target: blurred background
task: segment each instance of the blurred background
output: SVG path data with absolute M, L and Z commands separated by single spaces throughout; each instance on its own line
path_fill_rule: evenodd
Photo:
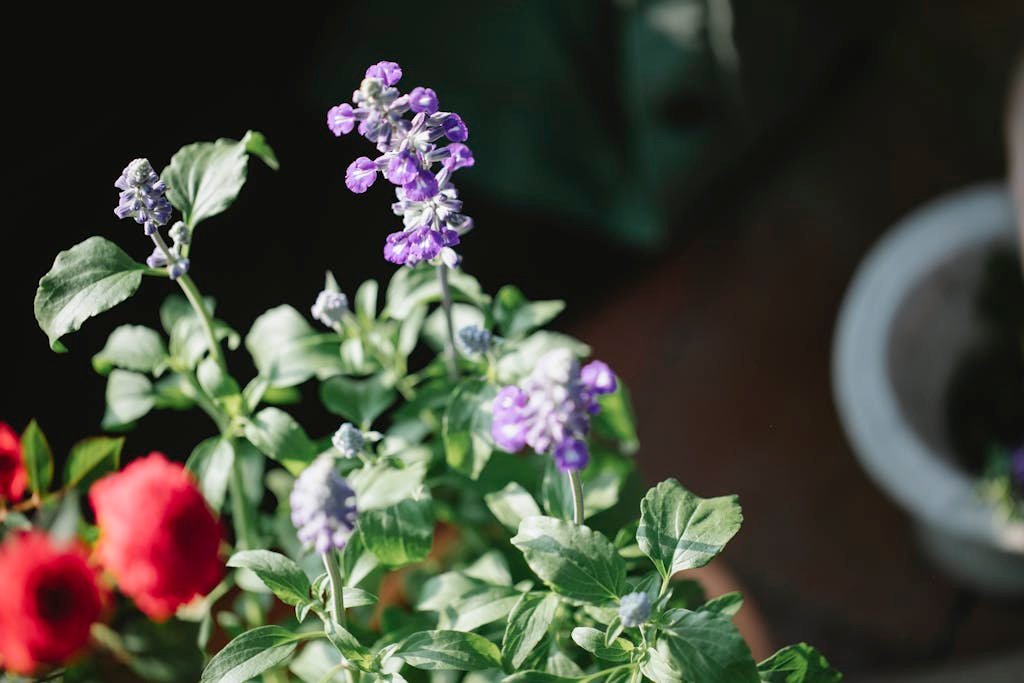
M 904 514 L 872 484 L 854 459 L 833 405 L 829 366 L 834 325 L 845 288 L 865 251 L 902 215 L 936 194 L 1005 175 L 1004 112 L 1010 75 L 1024 44 L 1024 5 L 1017 0 L 830 2 L 811 0 L 589 0 L 421 3 L 393 0 L 387 3 L 297 3 L 267 11 L 209 3 L 203 6 L 27 7 L 25 19 L 7 23 L 8 115 L 6 142 L 17 150 L 3 257 L 4 322 L 0 338 L 6 363 L 0 418 L 20 428 L 35 416 L 61 453 L 80 437 L 99 431 L 104 383 L 87 362 L 117 324 L 157 324 L 157 305 L 170 290 L 148 281 L 137 297 L 66 339 L 70 354 L 52 355 L 31 314 L 35 285 L 58 252 L 93 234 L 108 236 L 141 261 L 151 250 L 135 226 L 114 220 L 114 181 L 129 159 L 146 155 L 159 170 L 182 144 L 262 130 L 282 161 L 276 173 L 255 162 L 236 207 L 201 228 L 191 270 L 199 286 L 219 300 L 218 314 L 242 332 L 265 309 L 287 302 L 301 309 L 312 301 L 329 267 L 349 292 L 367 276 L 385 280 L 394 269 L 380 257 L 384 234 L 394 229 L 385 186 L 358 198 L 343 187 L 344 168 L 367 149 L 361 138 L 334 139 L 324 124 L 327 108 L 348 99 L 367 65 L 385 58 L 402 64 L 405 87 L 429 86 L 468 122 L 477 167 L 460 174 L 461 195 L 478 228 L 464 241 L 464 266 L 491 291 L 513 281 L 532 299 L 565 298 L 570 306 L 558 326 L 586 340 L 633 390 L 642 441 L 641 468 L 650 482 L 673 475 L 702 496 L 739 493 L 747 522 L 723 559 L 760 612 L 769 643 L 812 642 L 852 681 L 1024 680 L 1024 601 L 984 596 L 944 578 L 921 557 Z M 183 456 L 208 430 L 201 415 L 153 414 L 128 439 L 127 454 L 158 449 Z M 299 417 L 312 433 L 325 433 L 334 421 L 309 405 Z

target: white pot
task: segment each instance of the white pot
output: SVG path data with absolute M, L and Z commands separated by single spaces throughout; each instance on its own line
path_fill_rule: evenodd
M 979 337 L 980 327 L 973 304 L 987 254 L 999 243 L 1013 244 L 1015 232 L 1009 196 L 1004 185 L 992 183 L 969 188 L 934 200 L 907 216 L 877 243 L 859 267 L 840 310 L 833 350 L 833 387 L 840 418 L 862 466 L 876 483 L 914 518 L 924 550 L 939 567 L 958 580 L 987 593 L 1024 594 L 1024 523 L 1010 524 L 976 494 L 976 480 L 956 465 L 946 423 L 946 392 L 957 363 Z

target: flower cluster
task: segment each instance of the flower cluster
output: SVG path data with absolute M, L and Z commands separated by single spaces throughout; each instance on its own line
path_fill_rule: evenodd
M 327 116 L 328 127 L 337 137 L 355 130 L 375 145 L 380 154 L 377 158 L 360 157 L 351 163 L 346 172 L 346 184 L 352 192 L 363 193 L 375 182 L 379 173 L 395 185 L 397 201 L 392 205 L 393 213 L 402 217 L 404 229 L 386 236 L 384 257 L 392 263 L 411 266 L 423 261 L 439 260 L 449 267 L 458 265 L 459 257 L 453 248 L 472 227 L 472 220 L 463 214 L 457 190 L 450 179 L 455 170 L 475 165 L 473 154 L 465 143 L 469 129 L 458 114 L 439 110 L 438 96 L 431 88 L 419 87 L 404 95 L 395 86 L 403 75 L 397 63 L 384 61 L 368 68 L 359 89 L 353 93 L 352 104 L 342 103 L 330 109 Z
M 184 254 L 191 237 L 190 229 L 180 220 L 168 231 L 174 245 L 168 247 L 159 233 L 159 229 L 170 219 L 172 207 L 166 195 L 167 187 L 156 173 L 147 159 L 139 158 L 130 162 L 115 183 L 115 187 L 120 188 L 119 202 L 113 213 L 120 218 L 132 218 L 144 226 L 144 232 L 154 240 L 154 250 L 147 259 L 147 265 L 151 268 L 167 268 L 170 279 L 176 279 L 188 272 L 190 261 Z
M 321 456 L 304 470 L 296 480 L 289 500 L 291 507 L 291 519 L 300 541 L 314 547 L 318 553 L 326 553 L 333 549 L 343 549 L 354 530 L 357 519 L 355 494 L 345 479 L 335 471 L 333 460 L 330 456 Z
M 12 502 L 21 499 L 25 492 L 27 484 L 27 471 L 24 464 L 23 454 L 19 437 L 9 425 L 0 422 L 0 501 L 8 501 Z
M 162 454 L 153 453 L 148 456 L 134 461 L 121 471 L 101 479 L 91 488 L 89 496 L 100 531 L 97 556 L 102 565 L 116 577 L 121 591 L 134 599 L 139 608 L 150 617 L 157 620 L 168 619 L 182 605 L 210 591 L 224 574 L 219 552 L 223 531 L 188 472 L 179 464 L 168 461 Z
M 458 340 L 463 350 L 469 355 L 477 355 L 486 353 L 491 347 L 493 339 L 491 333 L 487 330 L 475 325 L 469 325 L 460 329 L 458 333 Z
M 589 430 L 590 416 L 600 411 L 597 396 L 615 391 L 617 384 L 615 376 L 607 365 L 600 361 L 593 361 L 582 368 L 572 352 L 566 349 L 557 349 L 542 356 L 522 386 L 505 386 L 493 401 L 492 437 L 498 446 L 513 453 L 528 445 L 539 454 L 552 453 L 559 468 L 564 471 L 579 471 L 589 462 L 589 452 L 584 440 Z

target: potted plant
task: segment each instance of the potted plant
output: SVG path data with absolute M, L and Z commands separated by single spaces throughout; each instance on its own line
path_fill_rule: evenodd
M 4 492 L 2 567 L 11 570 L 0 606 L 0 658 L 10 671 L 66 680 L 114 680 L 125 673 L 152 680 L 247 681 L 481 681 L 832 682 L 841 678 L 811 646 L 796 644 L 757 664 L 731 619 L 743 605 L 738 593 L 707 599 L 684 572 L 708 564 L 739 529 L 743 517 L 735 496 L 701 498 L 670 479 L 643 493 L 631 458 L 639 446 L 626 387 L 581 341 L 543 329 L 564 307 L 560 301 L 530 301 L 512 285 L 491 296 L 460 265 L 456 248 L 470 228 L 451 175 L 474 164 L 466 125 L 457 114 L 441 111 L 433 89 L 399 92 L 400 66 L 383 61 L 370 67 L 352 100 L 329 111 L 327 124 L 336 135 L 357 131 L 377 146 L 378 156 L 356 159 L 345 174 L 349 189 L 363 193 L 382 176 L 397 187 L 393 209 L 405 226 L 385 238 L 384 257 L 399 266 L 383 292 L 376 281 L 362 282 L 350 301 L 330 271 L 307 316 L 284 304 L 261 314 L 244 337 L 222 321 L 190 275 L 208 266 L 194 250 L 198 228 L 229 207 L 242 188 L 251 156 L 276 169 L 276 155 L 260 133 L 184 146 L 159 175 L 145 158 L 131 161 L 118 181 L 117 217 L 137 222 L 154 249 L 143 265 L 104 237 L 93 237 L 59 255 L 36 292 L 36 316 L 55 351 L 81 324 L 131 296 L 145 278 L 180 287 L 159 310 L 163 332 L 134 324 L 115 329 L 92 363 L 107 379 L 105 429 L 126 429 L 152 410 L 199 408 L 214 426 L 182 465 L 156 453 L 120 466 L 120 439 L 104 438 L 75 448 L 59 485 L 53 485 L 53 457 L 38 426 L 7 436 L 10 468 L 21 484 Z M 289 412 L 303 385 L 316 382 L 321 403 L 341 424 L 333 434 L 310 436 Z M 244 384 L 233 377 L 226 354 L 244 345 L 258 372 Z M 88 497 L 96 518 L 77 516 L 79 492 Z

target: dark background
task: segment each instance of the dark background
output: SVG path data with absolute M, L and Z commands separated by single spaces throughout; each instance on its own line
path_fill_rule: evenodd
M 0 418 L 19 428 L 36 416 L 60 454 L 79 438 L 99 431 L 104 383 L 88 362 L 115 326 L 129 322 L 158 326 L 156 309 L 171 287 L 149 279 L 134 298 L 65 339 L 70 354 L 53 355 L 31 314 L 35 284 L 58 252 L 95 233 L 112 239 L 141 261 L 151 251 L 137 226 L 114 219 L 114 181 L 129 159 L 146 155 L 159 170 L 181 144 L 261 130 L 278 153 L 282 167 L 276 174 L 255 161 L 237 204 L 198 230 L 191 271 L 201 290 L 219 299 L 218 314 L 244 334 L 254 317 L 283 302 L 305 311 L 331 268 L 350 295 L 366 276 L 385 280 L 393 270 L 380 256 L 384 235 L 396 228 L 386 188 L 355 197 L 342 184 L 346 165 L 369 148 L 361 138 L 334 139 L 323 122 L 327 108 L 348 99 L 368 63 L 391 58 L 404 66 L 403 86 L 429 85 L 468 122 L 477 164 L 458 178 L 464 201 L 478 228 L 464 240 L 464 265 L 490 291 L 514 281 L 532 298 L 566 298 L 570 309 L 559 325 L 587 340 L 633 387 L 644 445 L 640 462 L 650 480 L 674 475 L 703 496 L 739 491 L 749 521 L 726 557 L 780 643 L 807 639 L 848 672 L 908 668 L 997 652 L 1021 643 L 1021 604 L 981 599 L 940 578 L 917 555 L 903 517 L 865 480 L 842 437 L 830 400 L 828 356 L 836 306 L 858 260 L 878 235 L 909 209 L 941 192 L 1004 174 L 1001 118 L 1006 81 L 1024 38 L 1024 11 L 1018 2 L 732 2 L 730 39 L 739 67 L 700 23 L 686 31 L 685 12 L 659 16 L 656 5 L 699 5 L 719 18 L 723 3 L 537 2 L 517 3 L 291 3 L 286 10 L 152 4 L 67 10 L 39 4 L 6 25 L 8 147 L 14 148 L 2 260 L 4 387 Z M 210 431 L 202 415 L 153 413 L 129 436 L 127 454 L 159 449 L 182 458 Z M 326 433 L 332 422 L 309 404 L 298 415 L 314 434 Z M 242 353 L 230 359 L 238 377 L 250 376 Z

